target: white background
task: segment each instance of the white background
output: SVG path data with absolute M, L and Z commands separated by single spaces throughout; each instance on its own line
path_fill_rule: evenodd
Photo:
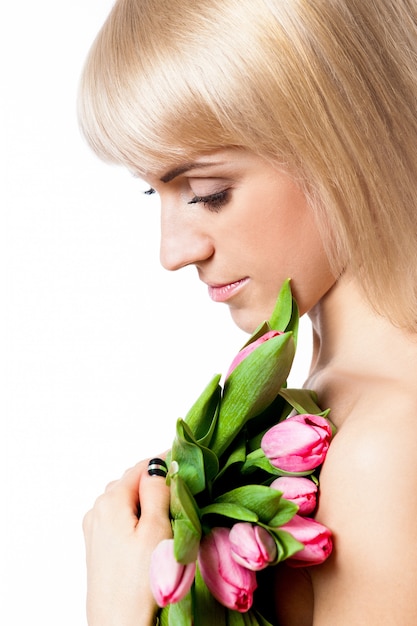
M 25 0 L 8 3 L 2 13 L 1 88 L 3 150 L 1 220 L 4 287 L 2 356 L 6 355 L 2 377 L 1 449 L 2 527 L 4 582 L 1 586 L 0 623 L 7 625 L 84 626 L 85 577 L 81 518 L 107 483 L 143 457 L 159 453 L 171 444 L 176 418 L 183 416 L 211 377 L 224 369 L 247 338 L 234 327 L 225 306 L 212 304 L 192 268 L 173 275 L 158 267 L 158 201 L 141 195 L 141 184 L 121 169 L 102 164 L 86 147 L 78 131 L 75 110 L 77 84 L 87 49 L 113 3 L 108 0 Z M 291 381 L 301 386 L 309 353 L 308 324 L 304 323 L 299 348 Z

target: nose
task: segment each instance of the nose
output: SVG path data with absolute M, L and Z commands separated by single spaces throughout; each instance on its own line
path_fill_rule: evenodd
M 214 248 L 212 240 L 197 221 L 193 219 L 193 216 L 182 215 L 180 211 L 171 212 L 165 211 L 162 207 L 161 215 L 160 263 L 167 270 L 174 271 L 191 264 L 197 264 L 210 258 L 214 252 Z

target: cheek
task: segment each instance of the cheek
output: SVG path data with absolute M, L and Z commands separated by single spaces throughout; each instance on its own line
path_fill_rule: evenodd
M 330 288 L 335 281 L 313 213 L 302 193 L 292 187 L 289 192 L 280 197 L 280 202 L 276 201 L 274 206 L 269 205 L 269 210 L 265 212 L 265 219 L 263 224 L 253 224 L 253 230 L 257 232 L 258 260 L 260 264 L 259 268 L 269 282 L 271 289 L 276 291 L 287 277 L 291 278 L 294 295 L 298 302 L 302 314 L 310 310 Z
M 297 301 L 301 315 L 310 311 L 336 282 L 336 278 L 332 272 L 326 256 L 323 251 L 322 255 L 315 254 L 308 257 L 305 264 L 301 266 L 303 271 L 293 277 L 292 286 L 294 296 Z
M 315 227 L 313 214 L 303 194 L 289 178 L 278 176 L 276 181 L 264 187 L 263 193 L 257 196 L 248 198 L 245 213 L 249 232 L 256 233 L 264 239 L 277 246 L 293 247 L 305 245 L 310 233 L 314 236 Z
M 322 239 L 314 218 L 310 209 L 307 206 L 305 211 L 298 211 L 296 219 L 292 221 L 290 229 L 287 233 L 292 242 L 287 249 L 287 257 L 282 260 L 288 273 L 292 280 L 293 292 L 298 304 L 302 315 L 314 307 L 335 282 L 335 277 L 331 269 L 325 250 Z
M 278 200 L 271 195 L 265 198 L 263 207 L 255 213 L 257 218 L 248 220 L 246 235 L 258 250 L 259 254 L 267 261 L 282 263 L 286 266 L 298 267 L 308 261 L 310 255 L 316 253 L 317 248 L 322 252 L 321 240 L 311 211 L 302 194 L 293 192 L 281 195 Z

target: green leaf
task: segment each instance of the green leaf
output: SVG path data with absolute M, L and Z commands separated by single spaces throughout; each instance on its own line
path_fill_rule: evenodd
M 255 523 L 259 520 L 257 513 L 235 502 L 216 502 L 203 507 L 200 512 L 203 525 L 205 522 L 208 515 L 217 515 L 232 519 L 239 521 L 243 521 Z
M 210 423 L 210 416 L 208 413 L 205 420 L 206 423 L 204 428 L 208 427 L 207 434 L 203 437 L 196 439 L 200 445 L 205 446 L 209 446 L 216 426 L 218 417 L 220 404 L 220 400 L 219 400 L 214 410 L 213 416 Z M 221 393 L 221 389 L 219 387 L 219 393 Z
M 183 599 L 175 603 L 170 605 L 170 608 L 168 616 L 168 626 L 194 626 L 194 622 L 192 614 L 192 606 L 191 593 L 188 593 Z
M 242 350 L 249 345 L 255 341 L 260 338 L 265 334 L 270 331 L 273 330 L 270 326 L 268 322 L 264 321 L 259 325 L 250 337 L 242 347 L 241 350 Z
M 268 523 L 268 527 L 271 528 L 278 527 L 289 522 L 299 510 L 298 506 L 292 502 L 281 497 L 279 509 L 272 519 L 270 519 Z
M 224 480 L 224 476 L 233 465 L 240 464 L 241 466 L 244 464 L 246 457 L 246 439 L 243 432 L 237 436 L 233 442 L 233 447 L 231 450 L 229 447 L 229 455 L 226 460 L 222 468 L 216 476 L 214 484 L 223 485 Z
M 241 469 L 242 475 L 249 474 L 254 471 L 253 470 L 257 468 L 261 469 L 271 475 L 276 476 L 280 475 L 274 466 L 270 462 L 263 452 L 260 447 L 247 455 L 245 462 Z
M 297 472 L 291 472 L 283 470 L 272 465 L 268 458 L 267 458 L 260 447 L 247 455 L 245 462 L 241 469 L 241 474 L 246 475 L 252 473 L 257 468 L 262 470 L 272 476 L 278 477 L 281 476 L 297 476 L 301 477 L 310 476 L 315 470 L 315 469 Z
M 206 477 L 206 481 L 210 480 L 216 476 L 218 472 L 219 468 L 219 462 L 217 456 L 213 453 L 211 449 L 202 444 L 202 440 L 198 441 L 195 440 L 192 431 L 184 421 L 182 421 L 183 432 L 185 437 L 187 438 L 189 442 L 193 443 L 199 447 L 203 455 L 204 468 L 204 472 Z
M 207 436 L 216 414 L 216 410 L 221 398 L 221 388 L 219 384 L 222 375 L 215 375 L 188 412 L 185 418 L 185 421 L 193 433 L 196 440 L 200 440 Z M 209 444 L 209 441 L 204 441 L 205 446 Z
M 260 345 L 241 362 L 226 380 L 223 397 L 221 403 L 216 427 L 210 446 L 219 458 L 246 422 L 266 409 L 277 396 L 290 371 L 295 351 L 294 341 L 291 332 L 273 338 Z
M 255 485 L 251 484 L 234 489 L 216 498 L 215 503 L 231 503 L 237 505 L 254 512 L 260 521 L 266 524 L 275 517 L 280 508 L 281 492 L 262 485 Z
M 299 311 L 298 306 L 295 300 L 293 300 L 293 313 L 287 328 L 287 331 L 292 331 L 293 333 L 295 344 L 297 345 L 298 338 L 299 322 Z
M 253 611 L 253 612 L 256 617 L 258 621 L 259 626 L 275 626 L 270 622 L 257 611 Z
M 187 484 L 193 496 L 203 491 L 207 485 L 207 481 L 211 481 L 217 474 L 219 469 L 219 465 L 217 457 L 211 450 L 195 440 L 192 432 L 184 420 L 180 419 L 177 422 L 176 437 L 173 443 L 170 458 L 178 463 L 180 476 Z
M 279 394 L 272 403 L 261 413 L 247 423 L 247 450 L 249 454 L 260 448 L 262 439 L 265 433 L 273 426 L 287 418 L 293 409 Z
M 227 626 L 273 626 L 270 622 L 265 619 L 260 613 L 252 608 L 249 611 L 242 613 L 235 611 L 229 609 L 227 615 L 228 619 Z
M 314 391 L 306 389 L 291 389 L 285 388 L 278 393 L 300 414 L 306 413 L 311 414 L 318 415 L 322 413 L 322 409 L 316 404 L 317 397 Z
M 258 622 L 253 622 L 248 614 L 249 613 L 242 613 L 228 609 L 227 624 L 229 626 L 257 626 Z
M 304 544 L 301 543 L 294 538 L 289 532 L 280 529 L 276 529 L 272 532 L 277 542 L 277 547 L 279 552 L 279 556 L 278 561 L 281 561 L 291 557 L 297 552 L 304 548 Z
M 326 419 L 332 431 L 332 436 L 334 436 L 337 430 L 336 426 L 332 422 L 328 417 L 331 409 L 322 410 L 317 403 L 317 395 L 314 391 L 306 389 L 294 389 L 282 388 L 279 394 L 282 397 L 300 414 L 306 413 L 323 416 Z
M 158 618 L 157 625 L 160 626 L 169 626 L 169 615 L 170 605 L 167 606 L 159 610 L 158 614 Z
M 194 562 L 197 558 L 200 540 L 201 536 L 197 533 L 193 524 L 188 519 L 177 519 L 172 521 L 172 527 L 174 538 L 174 554 L 177 561 L 183 564 Z
M 292 295 L 289 278 L 283 284 L 279 293 L 270 319 L 261 323 L 244 345 L 242 349 L 255 341 L 269 331 L 274 330 L 281 332 L 293 332 L 295 342 L 298 334 L 299 316 L 298 306 Z
M 171 453 L 171 461 L 176 461 L 178 465 L 178 471 L 181 478 L 186 483 L 192 494 L 197 494 L 204 490 L 206 485 L 203 452 L 199 446 L 189 440 L 188 433 L 184 433 L 184 423 L 182 419 L 177 420 L 176 436 L 173 443 Z
M 198 565 L 197 565 L 195 577 L 195 583 L 192 589 L 193 599 L 194 617 L 195 619 L 194 626 L 227 626 L 226 613 L 227 615 L 227 609 L 216 600 L 209 591 L 202 578 Z
M 183 564 L 187 564 L 196 560 L 202 532 L 197 505 L 191 493 L 186 484 L 175 470 L 176 462 L 172 462 L 168 477 L 168 481 L 170 485 L 170 512 L 173 520 L 174 534 L 174 552 L 176 560 Z
M 293 314 L 293 299 L 290 284 L 290 279 L 287 279 L 283 284 L 278 295 L 275 306 L 269 321 L 269 325 L 272 329 L 283 332 L 287 331 L 287 329 Z

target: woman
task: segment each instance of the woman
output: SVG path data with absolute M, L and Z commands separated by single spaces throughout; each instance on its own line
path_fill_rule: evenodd
M 282 626 L 409 625 L 417 623 L 417 497 L 417 422 L 415 418 L 417 355 L 417 4 L 412 0 L 148 0 L 118 0 L 93 46 L 83 74 L 80 95 L 80 119 L 85 136 L 99 157 L 125 166 L 161 196 L 161 261 L 171 271 L 193 263 L 214 301 L 227 302 L 236 325 L 249 332 L 270 315 L 280 285 L 289 275 L 301 312 L 311 316 L 314 336 L 314 354 L 307 386 L 317 392 L 321 406 L 330 406 L 338 432 L 323 467 L 317 519 L 333 531 L 334 553 L 324 564 L 304 571 L 278 566 L 272 596 L 276 606 L 276 622 Z M 147 583 L 150 552 L 162 537 L 169 536 L 168 495 L 163 479 L 148 475 L 144 461 L 109 486 L 85 519 L 88 571 L 88 617 L 90 626 L 150 626 L 156 610 Z

